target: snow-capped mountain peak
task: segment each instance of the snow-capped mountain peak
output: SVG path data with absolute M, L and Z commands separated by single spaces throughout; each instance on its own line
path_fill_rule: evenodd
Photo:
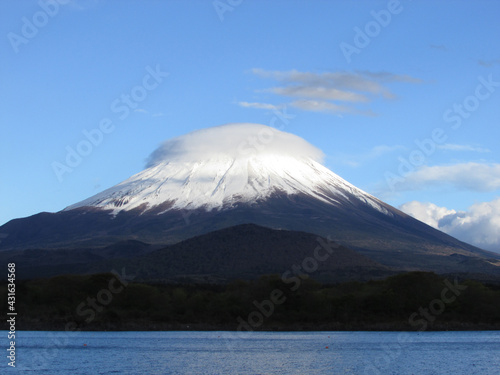
M 384 213 L 391 214 L 380 201 L 345 181 L 320 163 L 324 153 L 300 137 L 264 125 L 252 124 L 231 124 L 200 130 L 167 141 L 152 153 L 147 162 L 146 169 L 115 186 L 65 209 L 69 210 L 80 207 L 91 206 L 112 210 L 114 215 L 123 210 L 139 208 L 146 211 L 160 206 L 165 208 L 164 212 L 174 209 L 192 209 L 203 208 L 207 210 L 228 208 L 242 202 L 251 203 L 269 197 L 274 193 L 299 194 L 306 194 L 329 204 L 336 205 L 342 201 L 359 200 Z

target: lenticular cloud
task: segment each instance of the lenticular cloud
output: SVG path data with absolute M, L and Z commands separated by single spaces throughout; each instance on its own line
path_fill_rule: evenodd
M 309 158 L 322 163 L 323 152 L 300 137 L 265 125 L 245 123 L 224 125 L 195 131 L 166 141 L 151 154 L 147 160 L 146 169 L 163 162 L 176 161 L 194 161 L 207 159 L 220 156 L 229 156 L 236 159 L 261 154 L 275 154 L 292 156 L 298 158 Z

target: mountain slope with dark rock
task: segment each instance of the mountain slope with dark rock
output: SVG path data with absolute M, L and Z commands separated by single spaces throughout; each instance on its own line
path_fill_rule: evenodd
M 337 244 L 333 241 L 308 233 L 264 228 L 251 224 L 244 224 L 195 237 L 150 253 L 132 261 L 121 264 L 131 270 L 140 279 L 166 281 L 189 279 L 203 281 L 241 279 L 253 279 L 265 274 L 280 274 L 292 284 L 295 278 L 306 278 L 310 276 L 317 280 L 335 282 L 353 279 L 366 279 L 371 277 L 392 274 L 388 268 L 352 250 Z

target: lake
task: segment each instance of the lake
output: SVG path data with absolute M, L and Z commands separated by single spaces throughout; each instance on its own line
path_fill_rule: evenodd
M 500 331 L 464 332 L 251 332 L 247 333 L 225 332 L 45 332 L 17 331 L 16 336 L 16 369 L 7 365 L 8 360 L 3 356 L 0 373 L 63 375 L 94 374 L 418 374 L 500 374 Z M 7 332 L 2 330 L 2 342 L 7 350 Z

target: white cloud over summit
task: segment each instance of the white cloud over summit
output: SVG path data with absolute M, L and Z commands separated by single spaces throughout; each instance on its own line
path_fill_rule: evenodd
M 233 123 L 220 126 L 197 130 L 192 132 L 166 141 L 151 154 L 147 160 L 146 168 L 150 167 L 165 161 L 179 160 L 192 161 L 202 160 L 223 155 L 227 155 L 234 158 L 245 157 L 255 154 L 274 154 L 287 155 L 299 158 L 310 158 L 321 163 L 324 156 L 323 152 L 300 137 L 265 125 L 248 123 Z
M 399 207 L 404 212 L 434 227 L 463 241 L 488 250 L 500 252 L 500 197 L 495 200 L 488 202 L 477 203 L 469 207 L 467 211 L 457 211 L 444 207 L 440 207 L 434 204 L 415 201 L 406 203 Z

